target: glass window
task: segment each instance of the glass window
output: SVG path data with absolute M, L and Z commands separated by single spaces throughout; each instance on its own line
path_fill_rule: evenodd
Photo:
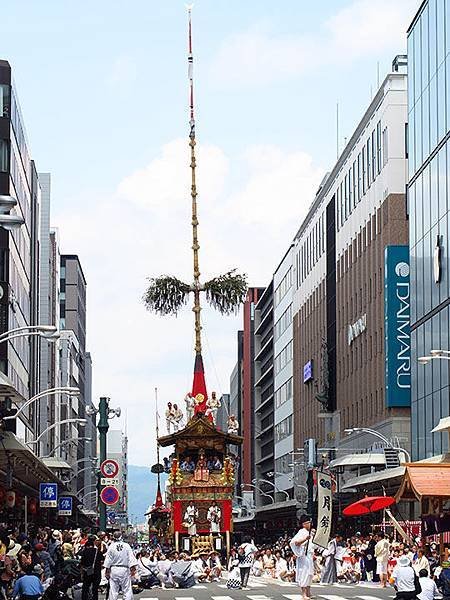
M 408 78 L 408 110 L 410 111 L 413 106 L 415 102 L 414 95 L 414 73 L 411 68 Z M 407 40 L 407 54 L 409 57 L 413 57 L 414 47 L 414 33 L 416 28 L 413 28 L 410 33 Z
M 372 131 L 371 138 L 372 161 L 372 180 L 375 180 L 377 173 L 376 161 L 377 153 L 376 148 L 375 133 L 375 129 Z
M 438 161 L 436 155 L 430 163 L 430 194 L 431 216 L 431 220 L 430 224 L 432 228 L 437 222 L 439 217 L 439 210 L 438 181 Z
M 441 140 L 445 135 L 447 130 L 446 127 L 446 98 L 445 94 L 446 90 L 445 83 L 445 64 L 442 64 L 438 70 L 437 77 L 437 97 L 438 131 L 438 140 Z
M 362 195 L 364 195 L 366 191 L 366 149 L 365 144 L 362 149 Z
M 429 25 L 428 29 L 429 33 L 429 74 L 431 79 L 435 75 L 437 68 L 437 60 L 436 56 L 437 48 L 437 40 L 436 36 L 437 32 L 436 13 L 436 0 L 429 0 L 428 7 L 429 5 Z M 417 52 L 414 53 L 417 55 Z
M 353 189 L 353 208 L 355 208 L 357 204 L 358 200 L 357 199 L 357 172 L 356 159 L 353 163 L 352 171 Z
M 430 229 L 431 206 L 430 195 L 430 169 L 429 165 L 423 170 L 422 183 L 423 205 L 423 234 L 425 235 Z
M 381 134 L 381 122 L 380 120 L 377 124 L 377 173 L 379 174 L 381 171 L 382 166 L 381 164 L 382 160 L 381 151 L 382 147 Z
M 367 174 L 367 188 L 369 188 L 372 182 L 371 169 L 371 141 L 370 134 L 368 140 L 367 138 L 366 147 L 366 160 L 367 166 L 366 164 Z
M 353 209 L 353 185 L 352 174 L 352 170 L 351 167 L 348 173 L 348 188 L 349 208 L 349 213 L 350 215 Z
M 438 176 L 439 198 L 439 206 L 438 211 L 439 215 L 439 219 L 443 217 L 447 211 L 447 148 L 445 145 L 440 151 L 438 157 L 439 164 L 438 165 Z
M 421 94 L 422 90 L 422 67 L 421 63 L 422 59 L 421 48 L 421 23 L 418 23 L 414 29 L 414 52 L 413 65 L 414 87 L 414 104 L 416 103 Z
M 445 57 L 445 9 L 444 5 L 447 4 L 447 0 L 444 1 L 440 0 L 437 3 L 437 14 L 436 18 L 437 26 L 437 67 L 438 71 Z M 422 47 L 422 55 L 424 51 Z
M 424 91 L 422 98 L 419 101 L 417 105 L 416 116 L 417 121 L 416 124 L 416 128 L 421 126 L 422 134 L 422 144 L 420 149 L 416 149 L 416 156 L 418 156 L 420 161 L 416 167 L 420 167 L 420 164 L 430 155 L 430 122 L 429 113 L 430 109 L 429 104 L 429 86 Z M 422 111 L 420 115 L 419 112 L 421 107 Z
M 445 6 L 445 20 L 446 42 L 446 54 L 448 55 L 450 52 L 450 5 L 448 2 L 444 2 Z
M 357 185 L 357 193 L 358 203 L 360 202 L 361 198 L 361 180 L 362 176 L 361 161 L 361 153 L 359 153 L 357 159 L 357 180 L 358 178 Z
M 9 170 L 9 144 L 6 140 L 0 139 L 0 172 L 8 172 Z
M 429 45 L 428 22 L 428 4 L 424 9 L 421 18 L 421 69 L 422 69 L 421 73 L 422 77 L 421 78 L 422 84 L 420 92 L 428 85 L 429 81 Z
M 344 185 L 345 205 L 345 219 L 346 221 L 349 215 L 349 211 L 348 192 L 348 178 L 347 173 L 344 178 Z
M 387 163 L 388 159 L 388 150 L 389 152 L 388 145 L 388 131 L 387 126 L 383 131 L 382 137 L 383 157 L 383 165 L 384 167 Z
M 0 117 L 5 117 L 9 118 L 10 114 L 10 86 L 5 84 L 0 84 Z
M 415 165 L 415 146 L 414 142 L 415 136 L 415 111 L 414 109 L 410 111 L 408 119 L 408 166 L 409 177 L 410 179 L 415 171 L 414 167 Z
M 422 116 L 421 112 L 422 108 L 422 98 L 419 99 L 416 104 L 414 109 L 415 113 L 415 171 L 421 166 L 423 157 L 422 140 Z M 429 123 L 428 120 L 425 124 L 426 130 L 429 131 Z M 424 92 L 424 99 L 426 95 Z

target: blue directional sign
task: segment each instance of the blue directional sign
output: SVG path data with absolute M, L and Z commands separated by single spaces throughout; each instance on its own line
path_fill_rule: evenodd
M 57 483 L 40 483 L 39 493 L 40 507 L 43 508 L 56 508 L 58 505 L 58 487 Z
M 73 500 L 72 497 L 68 497 L 62 496 L 63 497 L 59 497 L 58 504 L 58 515 L 61 516 L 71 516 L 72 514 L 72 509 L 73 505 L 72 504 Z

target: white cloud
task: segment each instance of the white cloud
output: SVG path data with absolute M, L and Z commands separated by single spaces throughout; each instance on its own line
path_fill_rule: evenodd
M 189 282 L 191 275 L 190 184 L 188 147 L 186 140 L 175 140 L 163 146 L 159 154 L 146 166 L 125 177 L 113 196 L 99 200 L 97 195 L 74 198 L 70 204 L 72 209 L 54 217 L 54 224 L 60 228 L 63 251 L 79 253 L 88 283 L 88 345 L 93 357 L 94 397 L 106 394 L 127 413 L 130 442 L 130 462 L 147 466 L 154 456 L 154 388 L 159 387 L 161 403 L 181 401 L 191 384 L 193 361 L 193 317 L 189 306 L 176 318 L 160 318 L 145 311 L 141 301 L 147 277 L 167 273 L 177 274 Z M 289 244 L 315 193 L 323 172 L 302 152 L 287 153 L 274 146 L 252 146 L 239 157 L 228 157 L 220 147 L 205 144 L 198 147 L 198 189 L 202 278 L 206 279 L 235 267 L 248 274 L 251 286 L 267 284 L 280 257 Z M 204 356 L 209 387 L 220 393 L 228 391 L 229 376 L 236 360 L 236 332 L 241 323 L 241 317 L 221 317 L 205 305 L 202 315 L 204 324 Z
M 342 66 L 373 54 L 377 58 L 386 51 L 401 52 L 406 48 L 406 29 L 418 4 L 417 0 L 356 0 L 325 21 L 315 34 L 288 34 L 276 35 L 265 25 L 254 25 L 248 30 L 231 36 L 224 41 L 211 65 L 211 75 L 218 87 L 233 84 L 246 85 L 266 85 L 300 75 L 307 71 L 335 64 Z

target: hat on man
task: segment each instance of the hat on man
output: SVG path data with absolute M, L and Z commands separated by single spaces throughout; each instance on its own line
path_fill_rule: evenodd
M 122 539 L 122 532 L 120 530 L 113 532 L 113 539 L 117 541 Z
M 42 575 L 44 571 L 42 566 L 40 564 L 36 564 L 33 568 L 33 574 L 35 575 L 40 576 Z
M 11 539 L 8 547 L 8 551 L 6 555 L 10 557 L 15 557 L 21 549 L 22 548 L 21 544 L 16 543 L 15 541 Z
M 300 525 L 304 525 L 306 523 L 311 523 L 312 520 L 310 516 L 306 515 L 302 515 L 299 520 L 300 524 Z
M 34 547 L 36 551 L 40 551 L 44 550 L 44 545 L 41 543 L 37 543 Z
M 404 555 L 403 555 L 399 557 L 398 561 L 398 565 L 401 567 L 405 567 L 410 566 L 410 560 L 408 556 Z
M 53 530 L 52 535 L 53 538 L 56 539 L 60 539 L 61 537 L 61 532 L 58 530 Z

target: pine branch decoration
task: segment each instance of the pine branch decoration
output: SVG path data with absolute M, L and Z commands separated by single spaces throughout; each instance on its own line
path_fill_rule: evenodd
M 154 312 L 163 316 L 172 314 L 176 315 L 181 308 L 187 303 L 188 297 L 191 290 L 190 286 L 175 277 L 169 276 L 162 276 L 157 278 L 149 278 L 149 285 L 143 297 L 143 300 L 147 310 Z
M 206 293 L 207 301 L 222 314 L 228 315 L 237 312 L 240 306 L 245 300 L 247 292 L 247 276 L 242 274 L 236 273 L 236 268 L 209 281 L 204 284 L 204 289 Z

